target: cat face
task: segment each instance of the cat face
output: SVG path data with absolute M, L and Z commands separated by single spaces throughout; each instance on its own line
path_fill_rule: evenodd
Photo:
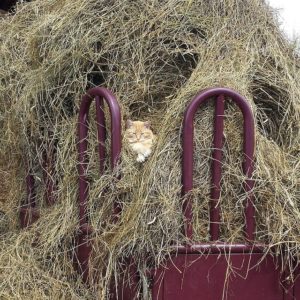
M 134 121 L 128 120 L 126 124 L 127 129 L 126 130 L 125 135 L 129 143 L 143 143 L 149 141 L 153 139 L 153 134 L 150 128 L 150 122 L 148 121 L 144 122 L 138 121 Z

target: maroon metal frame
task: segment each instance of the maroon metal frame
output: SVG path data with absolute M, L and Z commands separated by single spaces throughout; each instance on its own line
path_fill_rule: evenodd
M 87 282 L 89 277 L 89 269 L 88 265 L 92 249 L 92 244 L 91 235 L 93 230 L 89 224 L 88 217 L 88 205 L 89 183 L 86 175 L 88 162 L 88 158 L 87 153 L 88 143 L 87 139 L 89 126 L 88 121 L 89 108 L 94 98 L 96 103 L 96 113 L 98 137 L 98 148 L 100 165 L 99 166 L 100 174 L 103 174 L 104 170 L 105 154 L 105 143 L 106 135 L 105 118 L 103 108 L 103 101 L 104 99 L 109 108 L 111 119 L 111 167 L 113 171 L 118 163 L 120 157 L 121 147 L 121 117 L 120 108 L 114 95 L 107 89 L 100 87 L 96 87 L 89 90 L 86 95 L 83 96 L 80 107 L 78 125 L 78 133 L 79 139 L 78 144 L 79 162 L 78 166 L 79 176 L 79 231 L 77 235 L 76 260 L 76 266 L 84 281 Z M 119 205 L 115 203 L 114 208 L 114 213 L 115 219 L 119 214 L 121 210 Z
M 287 299 L 292 300 L 291 295 L 284 295 L 284 291 L 280 282 L 280 271 L 276 266 L 273 259 L 270 255 L 266 255 L 259 253 L 218 254 L 206 254 L 208 255 L 186 253 L 188 254 L 175 254 L 167 261 L 165 265 L 157 270 L 154 277 L 152 289 L 152 300 L 192 300 L 196 299 L 215 300 L 280 300 Z
M 26 189 L 27 187 L 26 199 L 22 205 L 21 204 L 19 216 L 20 218 L 20 224 L 21 228 L 25 228 L 31 226 L 39 217 L 39 212 L 37 208 L 36 207 L 36 199 L 35 186 L 35 182 L 34 177 L 31 172 L 31 169 L 28 169 L 28 173 L 26 176 Z
M 213 275 L 222 282 L 224 273 L 222 268 L 227 264 L 226 257 L 230 257 L 236 267 L 248 272 L 248 265 L 254 268 L 257 263 L 263 259 L 266 263 L 262 268 L 264 272 L 259 272 L 260 276 L 265 272 L 268 276 L 266 283 L 270 287 L 279 279 L 280 275 L 270 255 L 265 258 L 264 251 L 268 245 L 254 243 L 255 227 L 255 221 L 252 189 L 254 184 L 252 179 L 254 147 L 255 143 L 254 132 L 254 121 L 250 106 L 244 98 L 234 91 L 224 88 L 206 89 L 196 96 L 189 105 L 185 113 L 183 123 L 183 141 L 182 186 L 184 226 L 184 233 L 190 242 L 183 245 L 174 246 L 172 259 L 167 262 L 168 269 L 160 267 L 151 274 L 153 284 L 152 291 L 152 299 L 181 299 L 179 286 L 183 275 L 178 276 L 178 270 L 191 281 L 190 285 L 183 284 L 184 294 L 190 297 L 199 291 L 198 283 L 192 280 L 205 275 L 214 266 L 218 266 Z M 93 230 L 89 223 L 87 213 L 89 185 L 86 175 L 88 162 L 87 150 L 88 122 L 88 114 L 91 103 L 95 98 L 99 153 L 99 166 L 100 174 L 104 173 L 106 154 L 105 147 L 106 133 L 105 118 L 103 109 L 104 101 L 108 104 L 111 117 L 111 165 L 112 171 L 117 165 L 120 157 L 121 145 L 121 118 L 120 109 L 116 99 L 110 91 L 104 88 L 97 87 L 91 89 L 83 96 L 79 114 L 78 131 L 79 139 L 78 144 L 79 162 L 78 166 L 79 176 L 79 229 L 76 240 L 75 262 L 78 270 L 86 283 L 89 278 L 89 260 L 92 250 L 92 236 Z M 236 244 L 222 243 L 218 242 L 219 236 L 220 210 L 218 205 L 220 196 L 221 185 L 220 187 L 222 169 L 221 165 L 222 155 L 224 120 L 224 107 L 225 97 L 231 98 L 241 109 L 244 119 L 244 141 L 243 151 L 244 155 L 243 170 L 245 177 L 244 187 L 247 197 L 245 201 L 245 242 Z M 212 160 L 212 179 L 210 217 L 210 243 L 193 243 L 192 208 L 192 199 L 190 193 L 193 188 L 193 154 L 194 116 L 200 105 L 211 98 L 215 98 L 215 118 Z M 34 177 L 29 169 L 26 179 L 27 191 L 27 198 L 20 212 L 21 226 L 26 227 L 32 224 L 39 216 L 35 200 Z M 128 271 L 124 270 L 124 279 L 128 273 L 133 280 L 132 286 L 125 279 L 117 291 L 113 288 L 113 299 L 120 299 L 133 300 L 138 287 L 138 276 L 133 259 L 128 259 Z M 53 197 L 54 183 L 47 176 L 52 174 L 52 157 L 45 160 L 45 170 L 51 169 L 46 174 L 45 180 L 47 191 L 47 202 L 50 206 L 53 202 L 48 196 Z M 283 284 L 288 293 L 283 294 L 283 299 L 294 299 L 294 296 L 300 293 L 300 289 L 293 288 L 287 284 Z M 114 207 L 114 221 L 118 218 L 122 208 L 115 202 Z M 278 287 L 274 288 L 273 295 L 280 297 L 281 289 Z M 265 288 L 263 279 L 259 284 L 260 292 Z M 167 285 L 178 289 L 171 298 L 172 292 Z M 160 283 L 162 279 L 165 292 L 162 295 Z M 250 280 L 255 279 L 257 273 L 252 273 Z M 209 288 L 222 288 L 210 284 Z M 239 281 L 239 289 L 244 285 Z M 207 299 L 216 299 L 216 295 Z M 188 270 L 186 266 L 194 266 Z M 257 288 L 250 286 L 252 291 Z
M 51 141 L 53 141 L 46 144 L 46 148 L 43 153 L 42 161 L 43 173 L 43 178 L 45 185 L 45 193 L 44 197 L 48 206 L 53 206 L 56 201 L 56 195 L 55 168 L 55 164 L 56 148 L 57 140 L 53 139 L 53 135 L 51 132 Z
M 219 232 L 220 214 L 218 204 L 220 193 L 221 169 L 222 147 L 224 111 L 224 96 L 228 96 L 238 105 L 242 112 L 244 119 L 244 144 L 243 149 L 244 153 L 243 172 L 247 179 L 244 184 L 244 188 L 248 196 L 245 205 L 246 226 L 245 228 L 246 238 L 249 242 L 254 240 L 255 223 L 252 188 L 254 183 L 251 177 L 253 172 L 253 160 L 255 139 L 254 134 L 254 118 L 250 107 L 246 100 L 236 92 L 226 88 L 215 88 L 205 90 L 199 94 L 192 100 L 185 113 L 183 124 L 183 154 L 182 171 L 183 197 L 193 189 L 193 154 L 194 118 L 196 112 L 200 105 L 212 97 L 216 97 L 216 102 L 214 136 L 214 145 L 212 167 L 212 181 L 211 198 L 210 221 L 210 229 L 211 241 L 216 241 L 219 237 Z M 183 212 L 185 219 L 185 233 L 186 237 L 192 240 L 193 235 L 192 222 L 192 202 L 191 197 L 186 197 L 183 206 Z
M 26 196 L 26 200 L 22 204 L 20 210 L 20 227 L 23 229 L 31 226 L 34 222 L 38 220 L 40 216 L 39 210 L 36 206 L 36 196 L 34 175 L 32 173 L 32 169 L 27 166 L 28 173 L 26 176 L 26 187 L 27 191 Z M 46 188 L 44 197 L 46 202 L 48 206 L 52 206 L 56 201 L 56 197 L 55 193 L 56 185 L 53 177 L 54 175 L 54 166 L 55 162 L 54 158 L 56 149 L 55 146 L 51 146 L 47 146 L 48 153 L 44 150 L 42 159 L 43 175 L 43 179 Z
M 280 283 L 280 271 L 270 255 L 265 256 L 264 252 L 269 246 L 254 243 L 255 231 L 255 213 L 253 201 L 253 189 L 254 183 L 252 178 L 255 141 L 254 130 L 254 118 L 250 107 L 246 100 L 236 92 L 226 88 L 215 88 L 202 91 L 192 100 L 185 112 L 183 123 L 183 139 L 182 184 L 184 227 L 184 235 L 188 238 L 189 242 L 183 245 L 173 246 L 173 253 L 171 258 L 166 262 L 165 266 L 155 270 L 152 276 L 152 300 L 203 299 L 223 299 L 223 292 L 228 266 L 228 258 L 231 262 L 233 269 L 239 270 L 240 274 L 231 278 L 232 282 L 229 286 L 229 299 L 257 299 L 262 300 L 293 299 L 293 289 L 285 284 L 283 285 L 288 292 L 285 294 Z M 220 211 L 219 206 L 221 174 L 222 169 L 221 165 L 222 155 L 224 120 L 224 105 L 225 97 L 231 98 L 238 106 L 242 112 L 244 120 L 243 130 L 244 134 L 243 151 L 244 155 L 243 170 L 245 177 L 244 188 L 246 192 L 245 207 L 245 242 L 237 244 L 222 243 L 218 241 L 219 237 Z M 213 97 L 215 101 L 215 116 L 212 161 L 212 179 L 210 213 L 210 243 L 193 243 L 192 206 L 192 197 L 190 192 L 193 188 L 193 150 L 194 120 L 195 114 L 200 105 Z

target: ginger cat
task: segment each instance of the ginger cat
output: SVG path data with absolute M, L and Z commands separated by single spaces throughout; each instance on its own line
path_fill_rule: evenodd
M 148 121 L 144 122 L 127 120 L 126 126 L 125 137 L 131 148 L 134 152 L 138 154 L 137 158 L 137 162 L 144 162 L 147 157 L 151 154 L 153 144 L 155 140 L 155 136 L 150 128 L 150 122 Z

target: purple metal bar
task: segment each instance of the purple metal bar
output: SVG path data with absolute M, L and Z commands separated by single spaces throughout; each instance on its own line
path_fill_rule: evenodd
M 187 109 L 184 116 L 183 127 L 183 156 L 182 173 L 183 195 L 189 194 L 193 187 L 193 143 L 194 127 L 193 120 L 198 107 L 208 99 L 222 95 L 230 97 L 239 107 L 241 109 L 244 119 L 244 139 L 243 148 L 244 154 L 243 171 L 247 179 L 246 180 L 244 186 L 247 196 L 245 207 L 246 225 L 245 227 L 246 237 L 249 241 L 253 241 L 255 228 L 254 211 L 252 190 L 253 188 L 253 181 L 251 178 L 253 170 L 254 140 L 254 121 L 252 112 L 250 107 L 246 100 L 240 95 L 234 91 L 226 88 L 214 88 L 212 89 L 208 89 L 200 93 L 192 100 Z M 183 211 L 185 219 L 185 235 L 191 240 L 193 233 L 192 228 L 192 201 L 190 196 L 185 198 L 183 205 Z M 221 168 L 219 167 L 213 171 L 215 181 L 212 187 L 218 187 L 219 178 L 221 177 Z M 211 238 L 216 238 L 216 228 L 214 228 L 214 236 Z M 218 193 L 216 188 L 214 193 Z M 213 208 L 214 216 L 215 218 L 215 211 Z M 212 200 L 216 203 L 216 199 Z
M 46 149 L 44 149 L 42 156 L 43 179 L 45 184 L 45 192 L 44 196 L 46 203 L 50 206 L 54 204 L 56 200 L 55 193 L 55 182 L 53 177 L 54 175 L 54 168 L 56 147 L 55 142 L 52 144 L 47 144 Z M 35 182 L 34 177 L 31 173 L 33 172 L 27 165 L 28 173 L 26 177 L 26 181 L 27 197 L 20 209 L 20 218 L 21 228 L 29 227 L 33 223 L 39 218 L 39 211 L 36 207 L 36 203 Z
M 202 244 L 184 245 L 174 246 L 174 253 L 185 254 L 204 254 L 233 253 L 262 253 L 266 251 L 267 247 L 267 245 L 261 244 L 244 244 L 240 243 L 240 244 L 218 243 L 208 243 L 206 244 Z
M 35 186 L 34 188 L 35 182 L 34 177 L 31 173 L 31 172 L 30 168 L 26 176 L 26 187 L 27 191 L 26 195 L 26 199 L 20 209 L 20 225 L 22 229 L 30 226 L 39 218 L 39 214 L 35 206 L 36 206 L 36 201 Z
M 225 100 L 224 95 L 221 95 L 216 98 L 215 105 L 215 120 L 213 148 L 214 148 L 212 155 L 212 182 L 211 197 L 210 220 L 210 228 L 211 240 L 214 241 L 219 240 L 220 209 L 218 204 L 220 196 L 221 186 L 220 188 L 221 176 L 221 168 L 222 154 L 223 140 L 224 118 L 224 102 Z
M 31 170 L 30 170 L 27 175 L 26 178 L 26 183 L 27 195 L 27 199 L 26 203 L 31 207 L 35 207 L 36 206 L 36 202 L 35 201 L 36 195 L 34 187 L 35 183 L 34 177 L 31 173 Z
M 55 158 L 55 146 L 53 145 L 47 145 L 47 149 L 44 150 L 43 157 L 43 176 L 46 189 L 45 190 L 45 199 L 48 206 L 52 206 L 56 201 L 55 190 L 54 170 Z
M 74 263 L 75 267 L 77 270 L 82 276 L 84 282 L 88 282 L 89 276 L 89 260 L 92 250 L 92 241 L 91 236 L 93 232 L 93 228 L 86 223 L 82 224 L 76 238 L 77 250 L 74 259 Z
M 77 238 L 77 245 L 76 262 L 79 272 L 81 272 L 84 281 L 88 282 L 88 265 L 89 259 L 92 249 L 92 243 L 91 236 L 93 229 L 88 224 L 87 212 L 88 190 L 88 181 L 86 175 L 88 162 L 87 151 L 88 142 L 87 141 L 89 125 L 88 124 L 88 115 L 90 106 L 94 97 L 96 101 L 96 110 L 98 137 L 99 149 L 100 169 L 101 175 L 104 170 L 105 148 L 105 142 L 106 134 L 103 107 L 103 98 L 108 105 L 111 117 L 111 166 L 112 170 L 117 166 L 121 150 L 121 117 L 120 108 L 114 95 L 107 89 L 100 87 L 96 87 L 89 90 L 82 98 L 79 114 L 78 129 L 79 140 L 78 144 L 79 160 L 78 168 L 79 174 L 79 219 L 80 229 Z M 115 203 L 114 212 L 115 215 L 120 212 L 120 207 Z
M 103 97 L 107 104 L 108 104 L 111 116 L 111 166 L 113 170 L 116 167 L 120 156 L 121 146 L 121 119 L 120 108 L 114 95 L 107 89 L 99 87 L 96 87 L 89 90 L 87 94 L 83 96 L 79 113 L 79 123 L 78 127 L 79 141 L 78 145 L 79 157 L 79 193 L 80 211 L 79 216 L 81 225 L 87 222 L 86 214 L 87 210 L 88 188 L 88 182 L 86 177 L 87 165 L 88 164 L 87 153 L 88 120 L 88 113 L 93 97 Z M 98 138 L 103 138 L 103 124 L 105 123 L 98 119 Z M 102 145 L 106 142 L 102 140 L 103 141 L 99 141 L 99 148 L 100 160 L 104 158 Z M 98 113 L 100 109 L 99 107 L 97 116 L 99 117 L 103 116 L 103 112 Z
M 99 160 L 99 164 L 100 174 L 103 174 L 104 170 L 104 166 L 106 153 L 105 144 L 106 138 L 106 134 L 105 117 L 103 107 L 103 99 L 98 96 L 95 96 L 96 108 L 96 116 L 98 127 L 97 126 L 98 130 L 97 129 L 98 135 L 98 144 Z

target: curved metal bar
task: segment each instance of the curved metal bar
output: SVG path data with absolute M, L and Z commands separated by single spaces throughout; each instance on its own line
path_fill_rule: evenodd
M 106 155 L 105 143 L 106 139 L 106 131 L 105 120 L 105 116 L 103 108 L 103 99 L 98 96 L 95 96 L 96 108 L 96 116 L 98 128 L 97 133 L 98 131 L 98 142 L 99 162 L 99 166 L 100 174 L 103 174 L 104 170 L 104 166 Z
M 182 173 L 183 195 L 189 194 L 193 187 L 193 146 L 194 126 L 193 122 L 196 111 L 200 105 L 210 98 L 222 95 L 230 97 L 239 107 L 242 112 L 244 120 L 244 135 L 243 148 L 244 154 L 243 171 L 246 178 L 244 186 L 247 196 L 245 207 L 246 226 L 245 227 L 246 237 L 249 241 L 253 241 L 255 228 L 254 211 L 252 190 L 254 184 L 251 178 L 253 172 L 254 140 L 254 118 L 250 106 L 244 98 L 233 90 L 226 88 L 212 88 L 199 93 L 191 102 L 185 112 L 183 124 L 183 152 Z M 184 201 L 183 206 L 183 211 L 185 219 L 185 235 L 190 239 L 192 239 L 193 232 L 192 227 L 192 202 L 191 197 L 187 196 Z M 218 185 L 221 175 L 221 168 L 218 167 L 213 170 L 214 177 L 217 182 L 213 182 L 213 188 L 216 188 L 216 195 L 219 188 Z M 216 238 L 216 232 L 214 232 L 213 238 Z M 209 221 L 213 222 L 216 220 L 211 220 Z M 217 199 L 212 200 L 217 201 Z
M 111 165 L 112 171 L 117 165 L 120 157 L 121 147 L 121 117 L 120 108 L 114 95 L 107 89 L 99 87 L 96 87 L 89 90 L 82 98 L 79 114 L 78 129 L 79 140 L 78 144 L 79 160 L 78 170 L 79 172 L 79 206 L 80 230 L 77 236 L 77 248 L 75 260 L 75 264 L 78 270 L 82 275 L 84 281 L 87 282 L 89 278 L 89 260 L 92 249 L 92 242 L 91 235 L 93 231 L 92 227 L 88 223 L 87 212 L 88 190 L 88 181 L 86 176 L 88 161 L 87 153 L 88 141 L 87 141 L 89 125 L 88 124 L 88 115 L 90 106 L 94 97 L 96 104 L 96 113 L 99 149 L 98 147 L 100 166 L 99 164 L 100 174 L 103 174 L 104 170 L 105 154 L 105 141 L 106 137 L 105 118 L 103 108 L 103 99 L 108 105 L 111 117 Z M 114 211 L 115 220 L 121 209 L 117 204 L 115 204 Z
M 111 165 L 112 169 L 116 167 L 120 156 L 121 146 L 121 117 L 120 108 L 114 95 L 107 89 L 100 87 L 96 87 L 89 90 L 82 98 L 79 114 L 78 132 L 79 138 L 78 148 L 79 156 L 79 163 L 78 167 L 79 171 L 79 208 L 80 226 L 88 222 L 86 214 L 87 210 L 88 188 L 88 183 L 86 175 L 88 161 L 87 154 L 87 148 L 88 144 L 87 140 L 88 132 L 88 115 L 90 106 L 93 98 L 96 98 L 98 105 L 102 105 L 100 97 L 105 100 L 109 107 L 111 118 Z M 105 138 L 104 119 L 100 120 L 104 115 L 102 107 L 98 107 L 97 111 L 98 139 L 102 139 Z M 105 140 L 99 140 L 100 169 L 103 173 L 103 161 L 105 153 L 103 148 Z

